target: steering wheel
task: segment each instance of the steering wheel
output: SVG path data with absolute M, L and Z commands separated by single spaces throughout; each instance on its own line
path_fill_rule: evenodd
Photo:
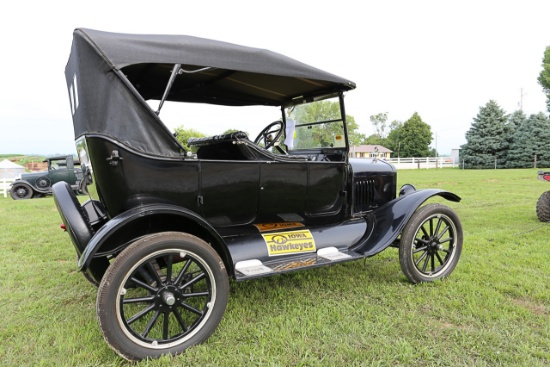
M 284 125 L 282 121 L 278 120 L 271 123 L 264 128 L 259 134 L 254 141 L 255 145 L 263 146 L 263 148 L 268 149 L 276 145 L 279 141 L 284 129 Z

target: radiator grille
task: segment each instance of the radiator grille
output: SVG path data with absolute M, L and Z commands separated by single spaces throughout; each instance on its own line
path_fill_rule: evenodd
M 356 180 L 354 187 L 354 212 L 361 212 L 369 210 L 375 208 L 377 205 L 375 201 L 375 197 L 376 189 L 374 180 Z

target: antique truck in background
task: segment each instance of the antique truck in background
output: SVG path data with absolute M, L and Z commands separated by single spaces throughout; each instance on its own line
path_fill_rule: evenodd
M 76 167 L 80 163 L 74 160 L 71 154 L 66 156 L 58 156 L 46 158 L 43 162 L 47 162 L 47 171 L 26 173 L 20 175 L 11 185 L 10 190 L 10 194 L 13 199 L 17 200 L 41 197 L 52 193 L 52 187 L 55 183 L 63 181 L 67 183 L 75 193 L 80 193 L 84 186 L 82 171 L 80 167 Z

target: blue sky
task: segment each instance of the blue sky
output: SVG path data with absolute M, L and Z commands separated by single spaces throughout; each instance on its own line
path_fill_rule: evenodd
M 550 44 L 547 17 L 550 12 L 550 1 L 340 1 L 280 1 L 273 3 L 240 0 L 199 2 L 166 1 L 159 3 L 140 1 L 97 1 L 91 2 L 8 2 L 2 6 L 2 14 L 10 14 L 0 23 L 2 86 L 0 90 L 0 153 L 49 154 L 74 152 L 73 134 L 69 100 L 64 78 L 64 69 L 70 50 L 73 28 L 83 27 L 115 32 L 186 34 L 272 50 L 357 82 L 357 89 L 347 94 L 347 113 L 354 116 L 362 133 L 369 135 L 374 132 L 368 116 L 387 111 L 391 120 L 405 121 L 416 111 L 432 128 L 439 152 L 445 154 L 465 143 L 464 137 L 480 107 L 492 99 L 509 113 L 519 108 L 520 99 L 527 114 L 545 111 L 545 97 L 536 79 L 540 71 L 544 49 Z M 224 125 L 182 117 L 179 111 L 173 114 L 166 113 L 166 123 L 171 129 L 181 124 L 211 134 L 224 132 Z M 258 125 L 245 129 L 253 135 L 271 121 L 260 116 Z M 238 128 L 233 121 L 228 121 L 229 127 Z

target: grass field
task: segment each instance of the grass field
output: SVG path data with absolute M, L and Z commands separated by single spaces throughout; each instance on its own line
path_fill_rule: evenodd
M 459 203 L 448 203 L 459 213 L 465 232 L 464 248 L 460 262 L 450 278 L 435 283 L 416 285 L 409 284 L 400 269 L 397 249 L 390 248 L 375 257 L 359 261 L 240 283 L 232 282 L 227 310 L 217 330 L 205 344 L 191 348 L 184 355 L 139 363 L 135 366 L 549 366 L 550 360 L 550 225 L 537 222 L 535 204 L 538 198 L 550 185 L 536 179 L 536 170 L 492 170 L 470 171 L 446 169 L 399 171 L 399 185 L 412 182 L 418 188 L 436 187 L 452 191 L 464 199 Z M 129 364 L 114 353 L 103 340 L 95 315 L 96 290 L 76 269 L 75 253 L 67 234 L 59 229 L 60 219 L 51 197 L 22 201 L 0 198 L 0 366 L 125 366 Z

